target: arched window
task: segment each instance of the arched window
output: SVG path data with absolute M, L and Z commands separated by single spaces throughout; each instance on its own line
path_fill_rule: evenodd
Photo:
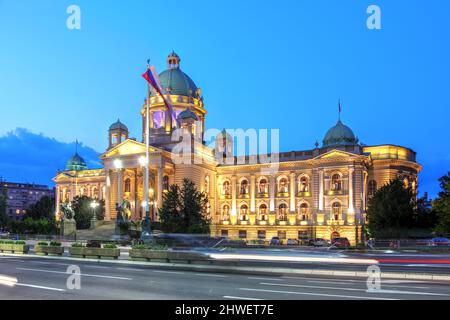
M 248 206 L 246 204 L 242 204 L 244 205 L 241 205 L 240 210 L 240 220 L 243 221 L 248 221 Z
M 130 193 L 131 191 L 131 179 L 129 178 L 128 177 L 125 181 L 124 190 L 126 193 Z
M 165 126 L 165 112 L 163 111 L 154 111 L 153 114 L 153 128 L 157 129 Z
M 368 194 L 369 196 L 373 196 L 377 190 L 377 184 L 375 180 L 370 180 L 368 186 Z
M 267 194 L 268 192 L 268 184 L 266 179 L 264 178 L 259 181 L 259 194 Z
M 332 177 L 331 186 L 331 190 L 334 191 L 341 191 L 342 189 L 342 180 L 340 175 L 338 174 L 334 174 Z
M 305 221 L 308 219 L 309 207 L 307 203 L 302 203 L 299 207 L 299 218 L 300 220 Z
M 98 199 L 99 199 L 99 191 L 97 187 L 93 187 L 92 190 L 92 194 L 93 198 Z
M 231 194 L 230 182 L 228 181 L 224 181 L 222 185 L 222 194 L 226 196 L 232 195 Z
M 222 216 L 224 221 L 229 221 L 230 217 L 229 215 L 230 207 L 228 205 L 224 205 L 222 208 Z
M 262 221 L 267 221 L 267 206 L 265 204 L 261 204 L 259 207 L 258 213 L 259 217 L 259 220 Z
M 163 179 L 163 189 L 164 191 L 168 191 L 169 189 L 169 178 L 168 176 L 164 176 Z
M 307 177 L 304 176 L 300 178 L 299 185 L 299 192 L 309 192 L 309 182 Z
M 245 179 L 241 181 L 240 188 L 240 194 L 243 195 L 247 195 L 249 192 L 249 185 L 248 180 Z
M 278 220 L 283 221 L 285 221 L 287 218 L 287 208 L 288 208 L 286 204 L 284 203 L 283 203 L 279 205 L 278 210 Z
M 341 212 L 341 204 L 338 202 L 334 202 L 332 206 L 332 212 L 334 221 L 335 220 L 339 220 Z
M 288 193 L 288 180 L 284 177 L 280 179 L 278 183 L 278 192 L 281 193 Z

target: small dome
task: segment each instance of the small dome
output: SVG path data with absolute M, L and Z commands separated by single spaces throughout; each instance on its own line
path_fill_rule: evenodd
M 86 164 L 86 163 L 82 157 L 77 154 L 79 153 L 75 153 L 75 155 L 67 162 L 66 166 L 66 170 L 69 171 L 74 171 L 87 170 L 88 168 Z
M 197 115 L 190 110 L 188 109 L 186 109 L 179 114 L 177 118 L 180 120 L 191 119 L 195 119 L 193 120 L 198 121 L 198 119 Z
M 230 141 L 233 141 L 233 136 L 227 132 L 225 128 L 216 136 L 216 138 L 220 138 L 224 139 L 224 138 Z
M 329 129 L 324 138 L 323 143 L 323 147 L 340 146 L 350 145 L 354 145 L 358 143 L 358 141 L 353 132 L 349 127 L 345 125 L 339 120 L 336 125 Z
M 128 131 L 128 129 L 126 125 L 120 122 L 120 119 L 118 119 L 117 122 L 114 123 L 110 126 L 109 130 L 119 130 L 119 129 L 124 131 Z

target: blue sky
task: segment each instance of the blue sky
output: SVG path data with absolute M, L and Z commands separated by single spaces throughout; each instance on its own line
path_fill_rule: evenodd
M 144 70 L 147 57 L 162 72 L 167 54 L 174 49 L 181 57 L 183 70 L 190 75 L 202 90 L 208 111 L 207 126 L 211 128 L 280 128 L 281 150 L 286 151 L 312 148 L 316 140 L 321 141 L 326 131 L 337 120 L 337 102 L 340 97 L 343 103 L 342 121 L 351 127 L 364 144 L 392 143 L 407 146 L 418 152 L 418 160 L 425 167 L 421 176 L 421 191 L 438 192 L 437 178 L 450 171 L 450 137 L 447 120 L 450 115 L 450 53 L 448 15 L 450 2 L 446 0 L 423 1 L 299 0 L 258 1 L 254 0 L 129 1 L 87 0 L 0 0 L 0 134 L 4 141 L 14 141 L 8 133 L 20 127 L 66 144 L 78 140 L 99 152 L 105 149 L 107 141 L 107 127 L 119 117 L 127 124 L 133 136 L 140 137 L 140 122 L 139 111 L 146 93 L 146 85 L 140 75 Z M 379 5 L 382 12 L 382 30 L 368 30 L 366 26 L 366 9 L 371 4 Z M 66 7 L 76 3 L 81 9 L 81 30 L 67 30 L 66 25 Z M 36 173 L 36 180 L 50 181 L 48 176 Z M 3 162 L 8 162 L 9 154 L 2 154 Z

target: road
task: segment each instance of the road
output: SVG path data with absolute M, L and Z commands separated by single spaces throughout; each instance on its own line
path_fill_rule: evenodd
M 64 259 L 52 260 L 35 257 L 28 258 L 0 256 L 0 299 L 121 299 L 224 300 L 240 299 L 245 300 L 273 299 L 277 300 L 324 299 L 384 300 L 397 299 L 450 299 L 450 282 L 414 281 L 408 280 L 382 279 L 380 292 L 367 292 L 366 280 L 361 278 L 318 276 L 257 276 L 233 274 L 207 273 L 153 269 L 148 266 L 72 261 Z M 75 262 L 81 270 L 81 289 L 69 290 L 66 284 L 68 276 L 66 269 Z

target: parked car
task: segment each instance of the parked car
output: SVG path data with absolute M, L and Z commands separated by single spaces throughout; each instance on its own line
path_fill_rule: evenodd
M 278 237 L 273 237 L 270 242 L 270 245 L 282 245 L 282 240 Z
M 287 241 L 287 245 L 290 246 L 298 246 L 299 244 L 299 240 L 295 239 L 288 239 Z
M 331 240 L 331 245 L 337 247 L 341 248 L 345 248 L 350 247 L 350 243 L 348 239 L 346 238 L 335 238 Z
M 320 247 L 327 246 L 328 244 L 328 243 L 325 239 L 321 238 L 312 238 L 314 239 L 310 239 L 308 243 L 310 245 L 308 246 Z
M 8 231 L 0 229 L 0 237 L 2 237 L 6 238 L 10 236 L 10 233 Z
M 437 237 L 439 238 L 434 238 L 429 241 L 428 245 L 431 246 L 450 246 L 450 240 L 447 238 L 441 237 Z

